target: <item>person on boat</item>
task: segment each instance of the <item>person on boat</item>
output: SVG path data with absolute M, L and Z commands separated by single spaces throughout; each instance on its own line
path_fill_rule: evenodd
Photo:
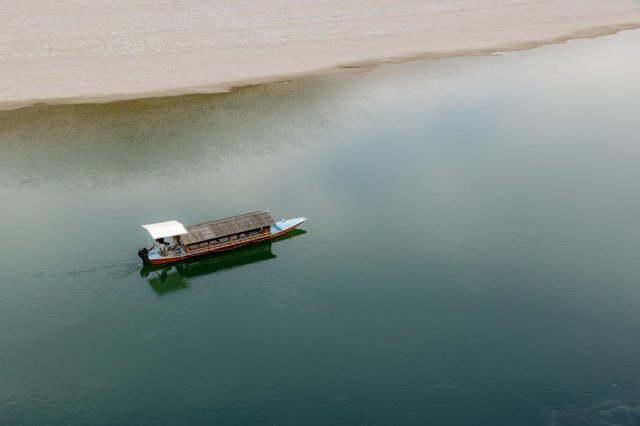
M 167 248 L 169 250 L 180 250 L 181 246 L 181 243 L 180 236 L 172 236 L 173 244 L 174 245 L 169 244 Z

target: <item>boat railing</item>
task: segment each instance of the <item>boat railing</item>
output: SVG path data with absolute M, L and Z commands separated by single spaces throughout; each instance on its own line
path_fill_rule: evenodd
M 239 244 L 243 244 L 247 243 L 261 240 L 270 238 L 268 233 L 261 233 L 254 236 L 250 236 L 243 238 L 237 238 L 233 240 L 229 239 L 224 242 L 220 242 L 213 244 L 209 243 L 209 245 L 205 247 L 201 247 L 193 249 L 189 248 L 189 254 L 198 254 L 206 252 L 213 251 L 231 246 L 235 246 Z

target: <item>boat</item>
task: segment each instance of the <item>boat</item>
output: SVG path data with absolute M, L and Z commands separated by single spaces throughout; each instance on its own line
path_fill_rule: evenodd
M 181 223 L 175 220 L 141 226 L 148 231 L 150 238 L 149 248 L 145 247 L 138 250 L 138 255 L 145 264 L 157 265 L 183 261 L 191 258 L 229 251 L 252 244 L 277 238 L 294 230 L 307 219 L 303 217 L 287 220 L 275 221 L 268 210 L 248 213 L 186 227 Z M 170 241 L 164 240 L 170 237 Z

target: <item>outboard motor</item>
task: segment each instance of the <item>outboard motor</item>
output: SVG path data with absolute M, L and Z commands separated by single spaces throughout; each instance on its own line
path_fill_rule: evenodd
M 146 248 L 142 248 L 138 250 L 138 255 L 142 260 L 145 264 L 149 262 L 148 253 L 148 249 Z

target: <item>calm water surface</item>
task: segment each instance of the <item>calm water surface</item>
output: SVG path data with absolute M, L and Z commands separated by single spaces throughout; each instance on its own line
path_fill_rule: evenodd
M 247 424 L 640 425 L 640 126 L 640 31 L 499 56 L 452 59 L 386 66 L 367 74 L 334 76 L 239 90 L 231 94 L 139 101 L 93 106 L 38 107 L 0 114 L 0 213 L 2 252 L 0 263 L 0 424 L 153 424 Z M 310 219 L 296 236 L 229 255 L 142 275 L 136 251 L 148 241 L 141 224 L 176 219 L 188 224 L 269 207 L 277 219 L 304 215 Z

